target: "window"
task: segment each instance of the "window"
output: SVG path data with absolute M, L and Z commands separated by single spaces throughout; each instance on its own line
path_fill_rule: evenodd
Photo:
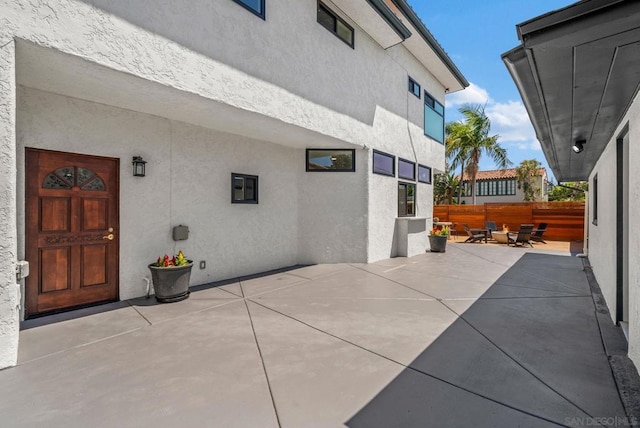
M 425 91 L 424 125 L 424 130 L 425 134 L 439 142 L 444 144 L 444 106 L 438 102 Z
M 354 47 L 354 29 L 350 26 L 342 19 L 320 2 L 318 2 L 317 22 L 319 23 L 335 35 L 347 44 L 352 48 Z
M 231 178 L 232 186 L 231 190 L 232 194 L 232 203 L 241 203 L 258 204 L 258 176 L 232 173 Z
M 431 184 L 432 181 L 431 168 L 423 165 L 418 164 L 418 181 L 424 183 Z
M 593 203 L 593 213 L 592 218 L 593 216 L 592 223 L 595 225 L 599 224 L 598 223 L 598 176 L 599 175 L 595 174 L 593 180 L 592 186 L 592 190 L 593 196 L 592 195 Z
M 265 0 L 232 0 L 263 19 L 265 19 Z
M 476 196 L 507 196 L 516 194 L 516 179 L 501 179 L 499 180 L 484 180 L 476 182 Z M 464 190 L 466 195 L 471 195 L 471 182 L 464 182 Z
M 306 171 L 338 171 L 355 172 L 355 149 L 306 149 Z
M 404 159 L 398 158 L 398 177 L 401 178 L 411 180 L 415 180 L 415 163 Z
M 395 177 L 395 156 L 390 155 L 385 153 L 374 150 L 373 153 L 373 172 L 379 174 L 391 176 Z
M 410 77 L 409 78 L 409 91 L 419 99 L 421 98 L 421 86 L 414 80 Z
M 415 216 L 415 184 L 410 183 L 398 182 L 398 216 L 401 217 Z

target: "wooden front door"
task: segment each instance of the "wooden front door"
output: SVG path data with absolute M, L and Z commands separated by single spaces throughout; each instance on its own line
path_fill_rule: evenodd
M 119 159 L 40 150 L 27 148 L 26 153 L 26 255 L 30 265 L 30 273 L 26 282 L 26 316 L 100 302 L 118 300 L 119 196 Z

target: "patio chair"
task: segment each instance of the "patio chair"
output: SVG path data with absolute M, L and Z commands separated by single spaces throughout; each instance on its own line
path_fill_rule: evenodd
M 488 237 L 491 239 L 493 239 L 492 234 L 493 231 L 497 231 L 498 229 L 496 223 L 497 222 L 489 221 L 485 221 L 485 227 L 488 231 Z
M 457 240 L 457 231 L 458 223 L 452 223 L 452 224 L 449 228 L 450 233 L 449 236 L 454 236 L 454 239 Z
M 467 239 L 464 241 L 465 243 L 470 242 L 481 242 L 485 239 L 485 235 L 483 234 L 473 234 L 471 230 L 467 224 L 463 224 L 463 227 L 465 231 L 468 235 Z
M 508 245 L 521 246 L 528 244 L 533 247 L 530 241 L 531 235 L 534 225 L 532 224 L 521 224 L 520 229 L 517 233 L 508 233 Z
M 531 237 L 530 239 L 531 241 L 540 242 L 546 244 L 542 237 L 544 232 L 545 232 L 547 227 L 547 223 L 540 223 L 538 227 L 532 231 Z

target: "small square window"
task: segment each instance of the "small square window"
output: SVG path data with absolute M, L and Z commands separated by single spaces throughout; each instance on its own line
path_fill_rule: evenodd
M 406 217 L 415 216 L 415 195 L 416 187 L 414 183 L 410 183 L 398 182 L 398 217 Z
M 424 183 L 431 184 L 432 182 L 432 172 L 430 167 L 418 164 L 418 181 Z
M 335 35 L 351 47 L 354 48 L 354 29 L 341 18 L 322 3 L 318 1 L 317 6 L 317 22 Z
M 306 171 L 332 171 L 355 172 L 355 149 L 306 149 Z
M 242 6 L 246 9 L 265 20 L 265 0 L 232 0 Z
M 421 86 L 414 80 L 410 77 L 409 78 L 409 88 L 408 86 L 409 92 L 410 92 L 419 99 L 421 98 Z
M 232 186 L 231 191 L 232 196 L 231 203 L 241 203 L 258 204 L 258 176 L 232 173 L 231 178 L 231 182 Z
M 398 177 L 401 178 L 411 180 L 415 180 L 415 163 L 404 159 L 398 158 Z
M 385 153 L 374 150 L 373 153 L 373 173 L 396 177 L 395 176 L 395 156 L 390 155 Z

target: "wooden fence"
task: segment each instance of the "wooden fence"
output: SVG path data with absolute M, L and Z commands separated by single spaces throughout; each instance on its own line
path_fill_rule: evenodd
M 457 231 L 460 236 L 465 234 L 462 224 L 467 223 L 471 229 L 484 227 L 485 221 L 494 221 L 500 229 L 504 223 L 512 231 L 518 231 L 520 224 L 533 224 L 537 227 L 541 223 L 548 223 L 547 230 L 544 235 L 544 239 L 563 241 L 583 240 L 584 236 L 584 224 L 585 204 L 580 202 L 525 202 L 521 203 L 486 203 L 482 205 L 434 205 L 433 217 L 438 217 L 440 221 L 449 221 L 458 224 Z

